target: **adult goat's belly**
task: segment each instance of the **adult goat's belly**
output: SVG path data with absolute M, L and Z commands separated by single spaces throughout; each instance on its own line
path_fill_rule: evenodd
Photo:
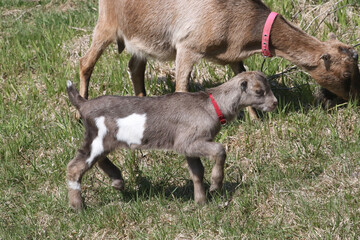
M 176 56 L 176 50 L 169 42 L 156 40 L 152 41 L 145 41 L 139 38 L 133 37 L 135 38 L 129 39 L 124 38 L 124 41 L 126 49 L 130 54 L 135 55 L 142 58 L 153 58 L 158 60 L 165 61 L 174 60 Z

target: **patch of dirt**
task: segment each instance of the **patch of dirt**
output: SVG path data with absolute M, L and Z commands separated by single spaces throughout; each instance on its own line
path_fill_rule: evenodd
M 79 65 L 80 58 L 84 55 L 89 48 L 91 39 L 91 34 L 86 34 L 76 38 L 69 42 L 65 42 L 62 47 L 63 51 L 67 53 L 69 57 L 68 56 L 68 60 L 73 68 Z

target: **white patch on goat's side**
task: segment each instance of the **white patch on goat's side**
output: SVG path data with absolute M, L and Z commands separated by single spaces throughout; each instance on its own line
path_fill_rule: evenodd
M 129 147 L 132 144 L 136 144 L 140 145 L 143 137 L 143 133 L 145 129 L 146 116 L 145 112 L 144 114 L 138 114 L 134 113 L 124 118 L 121 118 L 117 119 L 117 124 L 118 128 L 119 128 L 116 136 L 118 141 L 122 141 L 127 143 Z
M 72 86 L 72 82 L 69 80 L 67 80 L 67 86 L 68 88 Z
M 73 181 L 68 181 L 68 187 L 74 190 L 81 190 L 81 186 L 79 182 Z
M 91 152 L 90 156 L 86 161 L 88 164 L 90 166 L 95 158 L 96 157 L 103 153 L 104 149 L 103 144 L 103 140 L 108 130 L 107 129 L 105 125 L 105 118 L 104 116 L 100 116 L 102 117 L 95 118 L 95 122 L 98 129 L 98 134 L 96 138 L 93 141 L 91 145 Z

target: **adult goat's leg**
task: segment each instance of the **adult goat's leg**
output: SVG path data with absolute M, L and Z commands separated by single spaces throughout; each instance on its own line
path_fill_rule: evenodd
M 242 61 L 238 62 L 230 63 L 229 65 L 236 76 L 239 73 L 247 71 L 246 70 L 244 66 Z
M 201 57 L 200 55 L 193 52 L 183 47 L 179 46 L 177 49 L 176 60 L 176 92 L 187 92 L 188 90 L 188 86 L 192 70 L 194 65 Z
M 116 37 L 116 30 L 106 25 L 108 24 L 99 21 L 95 28 L 93 35 L 92 43 L 89 49 L 86 53 L 80 60 L 80 95 L 87 99 L 88 97 L 88 88 L 91 75 L 93 71 L 95 65 L 98 60 L 103 52 L 109 44 L 115 41 Z M 122 41 L 118 39 L 119 51 L 125 47 L 121 48 L 121 44 L 123 45 Z
M 133 55 L 130 60 L 128 64 L 131 80 L 132 80 L 135 93 L 136 96 L 146 96 L 146 93 L 144 84 L 145 72 L 147 60 L 144 58 L 139 57 L 135 55 Z

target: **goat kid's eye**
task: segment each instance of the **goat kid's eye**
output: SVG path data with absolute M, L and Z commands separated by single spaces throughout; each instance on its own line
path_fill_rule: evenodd
M 255 93 L 260 96 L 263 96 L 264 95 L 264 91 L 262 90 L 256 90 Z
M 350 78 L 351 77 L 351 73 L 349 72 L 344 72 L 343 75 L 344 78 Z

